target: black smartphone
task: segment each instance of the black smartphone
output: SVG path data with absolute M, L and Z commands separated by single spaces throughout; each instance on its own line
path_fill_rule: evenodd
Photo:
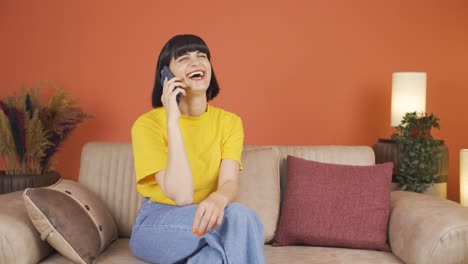
M 164 86 L 164 81 L 167 76 L 168 81 L 169 80 L 173 78 L 174 78 L 174 76 L 170 70 L 169 70 L 168 66 L 164 66 L 162 70 L 161 77 L 160 82 L 161 80 L 161 86 Z M 180 102 L 181 96 L 183 94 L 179 93 L 178 93 L 176 97 L 177 104 L 181 103 Z

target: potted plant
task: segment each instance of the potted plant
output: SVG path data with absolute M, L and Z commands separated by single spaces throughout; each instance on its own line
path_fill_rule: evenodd
M 75 102 L 66 91 L 50 82 L 44 82 L 27 91 L 24 87 L 19 94 L 0 99 L 0 155 L 4 160 L 6 169 L 0 173 L 0 194 L 24 189 L 28 187 L 38 187 L 53 184 L 61 177 L 53 170 L 52 157 L 60 148 L 63 142 L 78 123 L 91 116 L 83 112 L 81 108 L 77 107 Z M 53 88 L 54 92 L 46 104 L 41 103 L 41 88 L 46 85 Z
M 413 191 L 421 193 L 436 182 L 438 178 L 436 163 L 440 156 L 439 148 L 442 144 L 441 140 L 434 139 L 431 134 L 432 128 L 440 129 L 439 120 L 433 113 L 429 115 L 415 112 L 405 113 L 401 124 L 394 128 L 399 132 L 393 134 L 392 138 L 397 142 L 399 151 L 399 169 L 396 178 L 401 190 Z

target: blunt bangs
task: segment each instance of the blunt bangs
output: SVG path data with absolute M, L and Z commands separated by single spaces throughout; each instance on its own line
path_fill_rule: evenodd
M 193 52 L 198 51 L 207 54 L 208 59 L 210 60 L 210 53 L 208 48 L 206 44 L 200 37 L 193 35 L 177 35 L 170 40 L 167 44 L 167 53 L 162 53 L 160 58 L 163 65 L 169 65 L 172 58 L 176 59 L 181 56 L 189 52 Z
M 209 60 L 210 58 L 210 56 L 208 48 L 204 45 L 200 43 L 195 43 L 191 42 L 193 43 L 185 43 L 182 45 L 177 47 L 177 45 L 173 51 L 172 57 L 175 59 L 189 52 L 199 51 L 200 52 L 207 54 Z

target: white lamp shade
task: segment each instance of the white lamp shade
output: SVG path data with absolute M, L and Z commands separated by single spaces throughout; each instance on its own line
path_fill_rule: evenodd
M 463 206 L 468 206 L 468 149 L 464 149 L 460 150 L 460 201 Z
M 424 72 L 395 72 L 392 76 L 392 90 L 391 113 L 391 126 L 394 127 L 399 125 L 404 115 L 409 112 L 426 112 L 426 84 L 427 74 Z

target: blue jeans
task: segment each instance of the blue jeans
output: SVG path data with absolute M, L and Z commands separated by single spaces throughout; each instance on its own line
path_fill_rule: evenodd
M 135 256 L 144 261 L 152 263 L 185 263 L 194 264 L 198 263 L 211 264 L 261 264 L 265 263 L 263 249 L 264 239 L 263 226 L 257 214 L 252 210 L 238 203 L 231 203 L 226 207 L 222 224 L 199 237 L 192 233 L 192 225 L 196 210 L 198 205 L 177 206 L 155 203 L 145 197 L 133 227 L 130 246 Z

